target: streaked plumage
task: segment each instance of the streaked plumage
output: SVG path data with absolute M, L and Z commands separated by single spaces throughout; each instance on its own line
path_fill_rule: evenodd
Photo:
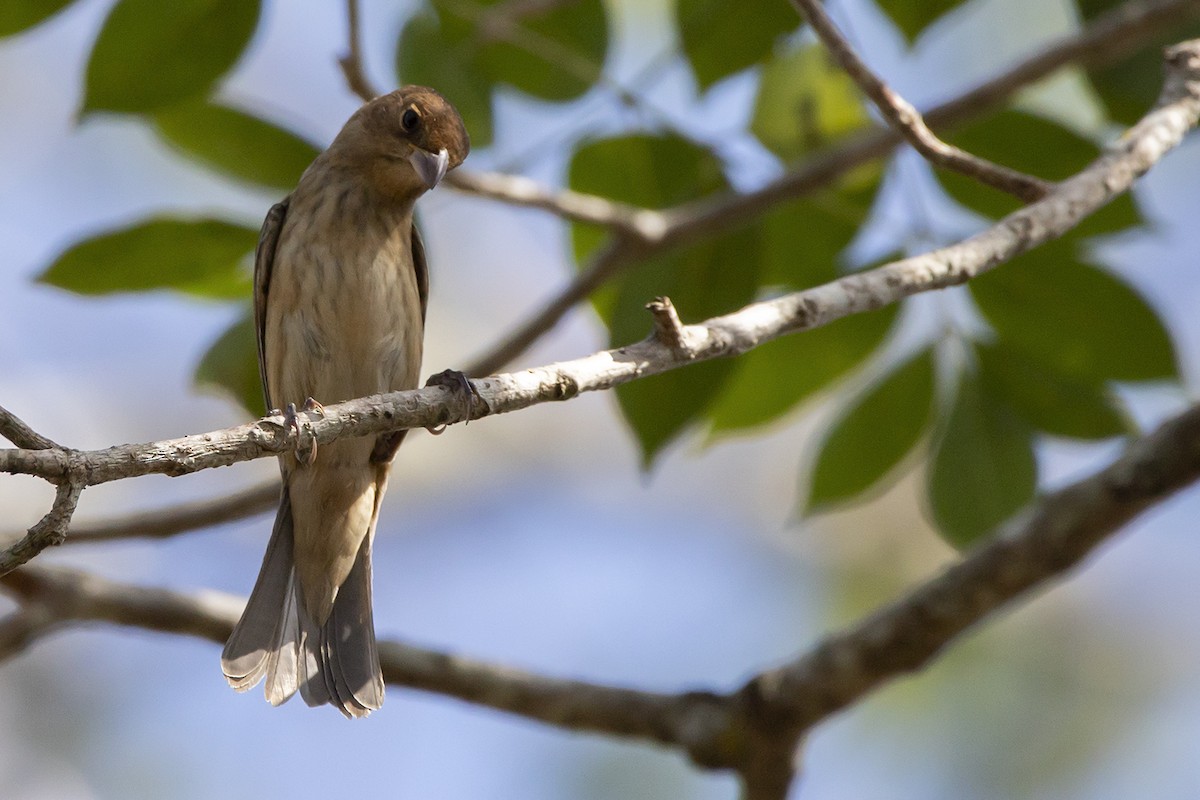
M 305 172 L 294 192 L 267 214 L 256 253 L 255 309 L 260 365 L 268 407 L 281 408 L 313 398 L 324 404 L 418 386 L 428 280 L 423 248 L 412 220 L 415 200 L 466 157 L 470 144 L 458 113 L 434 90 L 409 86 L 369 102 L 353 115 L 331 145 Z M 361 716 L 381 706 L 384 690 L 376 648 L 371 605 L 371 546 L 392 458 L 404 432 L 372 438 L 346 439 L 321 447 L 312 463 L 305 465 L 293 453 L 280 457 L 284 488 L 272 535 L 251 598 L 223 653 L 222 666 L 230 685 L 242 692 L 266 677 L 266 698 L 273 704 L 283 703 L 299 689 L 308 705 L 332 704 L 348 716 Z

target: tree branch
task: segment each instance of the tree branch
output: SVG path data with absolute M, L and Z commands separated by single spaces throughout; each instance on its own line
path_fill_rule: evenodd
M 866 162 L 885 156 L 904 140 L 892 128 L 879 128 L 853 137 L 819 157 L 796 168 L 758 190 L 744 194 L 726 193 L 657 212 L 667 223 L 661 227 L 653 226 L 640 234 L 625 228 L 611 243 L 598 280 L 590 268 L 581 273 L 509 335 L 474 360 L 468 374 L 487 374 L 503 368 L 553 327 L 580 301 L 609 279 L 646 257 L 707 238 L 752 220 L 782 202 L 817 191 Z M 960 124 L 996 107 L 1022 88 L 1070 63 L 1097 64 L 1118 60 L 1143 45 L 1146 40 L 1188 17 L 1200 16 L 1200 0 L 1149 0 L 1128 3 L 1099 17 L 1082 32 L 1058 40 L 1031 57 L 956 98 L 929 110 L 923 117 L 930 126 L 941 128 Z M 575 219 L 567 209 L 551 202 L 535 203 L 521 201 L 522 192 L 508 198 L 495 182 L 488 196 L 522 205 L 532 205 Z M 544 201 L 554 196 L 548 189 L 538 193 Z
M 362 100 L 368 102 L 381 94 L 366 75 L 362 59 L 361 40 L 360 13 L 358 0 L 346 0 L 348 51 L 337 60 L 349 89 Z
M 159 510 L 138 512 L 130 515 L 92 523 L 72 525 L 63 544 L 85 544 L 133 538 L 161 539 L 250 517 L 272 510 L 279 504 L 279 481 L 271 481 L 228 496 L 174 506 Z
M 723 694 L 706 691 L 666 694 L 547 677 L 395 642 L 382 642 L 378 650 L 387 682 L 436 693 L 573 730 L 639 739 L 681 748 L 699 767 L 735 770 L 743 780 L 746 798 L 772 800 L 784 797 L 792 777 L 795 752 L 807 729 L 890 680 L 925 665 L 967 628 L 1036 587 L 1066 573 L 1129 521 L 1200 478 L 1200 406 L 1195 406 L 1131 445 L 1122 457 L 1097 474 L 1051 494 L 946 571 L 856 625 L 832 635 L 795 661 L 757 675 L 739 690 Z M 100 621 L 224 642 L 241 612 L 239 600 L 212 592 L 195 595 L 121 584 L 71 569 L 27 566 L 0 578 L 0 586 L 19 600 L 25 609 L 0 625 L 0 652 L 10 652 L 59 623 Z
M 847 73 L 873 102 L 891 127 L 931 163 L 962 173 L 992 187 L 1011 194 L 1026 202 L 1033 202 L 1044 196 L 1051 186 L 1048 182 L 981 158 L 942 141 L 928 128 L 919 111 L 883 81 L 861 60 L 830 18 L 819 0 L 792 0 L 793 6 L 805 17 L 818 36 Z
M 1168 52 L 1168 77 L 1160 105 L 1081 173 L 1057 185 L 1045 198 L 1010 215 L 991 228 L 957 244 L 807 290 L 747 306 L 739 311 L 680 329 L 678 340 L 688 342 L 687 353 L 653 336 L 637 344 L 539 368 L 475 380 L 481 400 L 470 413 L 473 418 L 520 409 L 542 402 L 568 399 L 581 392 L 601 390 L 697 361 L 739 354 L 781 335 L 816 327 L 857 312 L 871 310 L 916 293 L 956 285 L 1063 233 L 1127 188 L 1182 139 L 1200 116 L 1200 45 L 1199 41 L 1176 46 Z M 43 549 L 61 541 L 82 487 L 148 473 L 179 475 L 256 458 L 296 447 L 300 434 L 280 416 L 211 433 L 138 445 L 124 445 L 97 451 L 72 451 L 61 448 L 0 450 L 0 471 L 35 475 L 60 485 L 53 510 L 21 541 L 0 554 L 0 575 L 29 560 Z M 321 443 L 408 427 L 431 427 L 463 420 L 465 410 L 448 388 L 437 386 L 330 405 L 305 433 Z
M 470 419 L 513 411 L 544 402 L 566 400 L 581 392 L 605 389 L 702 360 L 737 355 L 785 334 L 818 327 L 854 313 L 872 310 L 914 294 L 960 284 L 1040 244 L 1060 236 L 1129 187 L 1181 140 L 1200 118 L 1200 43 L 1199 39 L 1168 50 L 1168 78 L 1159 105 L 1080 173 L 1058 184 L 1044 199 L 1018 210 L 986 230 L 956 244 L 850 276 L 811 289 L 751 304 L 735 312 L 682 328 L 690 351 L 682 355 L 653 336 L 639 343 L 548 366 L 474 380 L 481 401 L 469 409 Z M 228 429 L 176 439 L 92 451 L 0 449 L 0 471 L 34 475 L 56 483 L 67 481 L 90 485 L 146 474 L 180 475 L 294 449 L 301 434 L 280 415 Z M 435 386 L 333 404 L 304 433 L 323 445 L 343 436 L 361 436 L 414 427 L 434 427 L 468 419 L 465 404 L 446 386 Z

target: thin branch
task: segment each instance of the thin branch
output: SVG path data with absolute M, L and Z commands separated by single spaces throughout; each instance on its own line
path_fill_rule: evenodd
M 195 530 L 224 524 L 264 513 L 275 508 L 279 500 L 279 481 L 271 481 L 229 496 L 180 505 L 160 510 L 141 512 L 118 518 L 86 524 L 72 525 L 64 544 L 84 544 L 134 538 L 162 539 Z
M 748 305 L 738 311 L 683 328 L 691 349 L 685 358 L 653 337 L 632 345 L 542 367 L 474 380 L 480 399 L 469 412 L 473 419 L 573 397 L 583 391 L 599 391 L 701 360 L 737 355 L 783 335 L 820 326 L 852 314 L 872 310 L 914 294 L 960 284 L 1062 234 L 1129 187 L 1183 139 L 1200 117 L 1199 41 L 1173 47 L 1166 86 L 1160 104 L 1080 173 L 1060 183 L 1042 200 L 1020 209 L 984 231 L 953 245 L 843 278 L 815 288 Z M 180 475 L 277 453 L 297 447 L 298 432 L 281 415 L 220 431 L 139 445 L 122 445 L 98 451 L 0 449 L 0 471 L 34 475 L 57 483 L 80 475 L 90 485 L 146 474 Z M 359 436 L 415 427 L 436 427 L 467 419 L 460 398 L 443 385 L 327 405 L 324 416 L 311 422 L 311 436 L 323 445 L 343 436 Z
M 489 172 L 474 172 L 457 170 L 447 175 L 444 182 L 456 190 L 483 197 L 502 201 L 512 205 L 546 210 L 568 220 L 599 225 L 618 233 L 649 240 L 659 237 L 665 228 L 665 220 L 661 212 L 624 203 L 599 196 L 570 190 L 552 190 L 537 181 L 523 176 Z
M 35 431 L 13 413 L 0 406 L 0 435 L 8 440 L 18 447 L 28 449 L 40 449 L 59 448 L 58 444 Z
M 587 297 L 634 259 L 631 253 L 638 252 L 638 247 L 631 238 L 613 237 L 591 256 L 587 265 L 568 285 L 539 311 L 528 318 L 514 331 L 487 353 L 474 361 L 465 371 L 469 375 L 475 376 L 491 374 L 516 358 L 552 327 L 572 308 Z
M 992 187 L 1011 194 L 1026 202 L 1033 202 L 1044 196 L 1051 186 L 1048 182 L 981 158 L 942 141 L 927 126 L 920 112 L 870 70 L 839 31 L 818 0 L 792 0 L 792 4 L 808 21 L 811 27 L 847 73 L 873 102 L 892 128 L 933 164 L 962 173 Z
M 51 508 L 44 517 L 32 527 L 22 539 L 0 552 L 0 577 L 26 563 L 46 548 L 62 544 L 66 538 L 69 525 L 85 485 L 77 474 L 78 468 L 71 465 L 57 487 L 56 495 Z
M 339 58 L 338 62 L 348 87 L 355 94 L 366 103 L 381 94 L 366 75 L 363 62 L 361 43 L 360 13 L 358 0 L 346 0 L 348 51 Z
M 878 128 L 856 136 L 755 191 L 746 194 L 726 193 L 660 211 L 667 224 L 646 232 L 652 234 L 635 240 L 628 229 L 611 244 L 598 278 L 590 268 L 581 273 L 501 341 L 476 359 L 470 374 L 490 373 L 504 367 L 550 330 L 580 301 L 609 279 L 646 257 L 702 240 L 752 220 L 783 202 L 823 188 L 862 164 L 885 156 L 904 140 L 892 128 Z M 1022 88 L 1071 63 L 1098 64 L 1119 60 L 1144 44 L 1147 39 L 1200 13 L 1200 0 L 1150 0 L 1146 2 L 1131 2 L 1105 13 L 1079 33 L 1057 40 L 1036 54 L 977 87 L 924 113 L 927 124 L 946 129 L 974 118 L 998 106 Z M 518 204 L 533 205 L 570 217 L 569 213 L 550 204 L 522 203 L 519 196 L 511 199 Z M 487 196 L 508 201 L 498 189 Z M 554 196 L 549 190 L 542 191 L 542 197 Z

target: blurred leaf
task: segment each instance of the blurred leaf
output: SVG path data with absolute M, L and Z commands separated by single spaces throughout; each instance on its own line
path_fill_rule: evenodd
M 248 297 L 250 293 L 250 275 L 244 264 L 257 242 L 258 230 L 216 220 L 186 220 L 159 218 L 139 223 L 131 227 L 106 233 L 75 244 L 58 257 L 39 277 L 38 281 L 83 294 L 94 295 L 118 292 L 170 289 L 210 298 Z
M 582 147 L 574 154 L 569 171 L 569 185 L 573 189 L 648 208 L 666 208 L 718 190 L 726 185 L 720 164 L 716 157 L 679 136 L 657 136 L 638 134 L 590 142 Z M 581 263 L 608 234 L 600 227 L 576 223 L 571 226 L 575 257 Z
M 737 308 L 754 298 L 762 263 L 760 234 L 751 229 L 742 229 L 678 252 L 649 259 L 593 297 L 593 305 L 608 328 L 613 347 L 644 339 L 651 331 L 651 318 L 644 305 L 658 295 L 670 296 L 684 320 L 693 322 Z M 679 137 L 637 135 L 593 142 L 577 151 L 570 167 L 570 187 L 649 207 L 662 207 L 727 187 L 719 161 L 709 152 Z M 710 404 L 736 364 L 729 359 L 691 366 L 622 386 L 617 392 L 622 411 L 638 438 L 646 464 Z M 572 225 L 576 251 L 582 258 L 594 247 L 599 234 L 591 225 Z
M 705 90 L 720 79 L 758 63 L 772 51 L 775 41 L 783 35 L 795 31 L 802 21 L 795 9 L 785 2 L 772 2 L 756 5 L 750 14 L 742 4 L 725 0 L 677 0 L 676 12 L 682 45 L 701 90 Z
M 82 112 L 107 111 L 134 113 L 154 111 L 178 102 L 206 95 L 219 78 L 237 62 L 257 26 L 261 0 L 120 0 L 107 17 L 92 50 L 87 69 L 85 98 Z
M 867 124 L 869 120 L 853 81 L 831 61 L 823 48 L 814 44 L 807 44 L 791 51 L 776 55 L 764 66 L 750 129 L 764 145 L 784 161 L 793 161 Z
M 195 372 L 194 379 L 196 387 L 215 389 L 229 396 L 252 414 L 261 415 L 266 411 L 264 396 L 259 374 L 256 334 L 252 312 L 248 311 L 221 335 L 205 354 Z
M 822 327 L 789 335 L 762 345 L 736 359 L 738 367 L 710 413 L 714 431 L 733 431 L 759 426 L 778 418 L 812 395 L 861 365 L 884 343 L 901 306 L 893 304 L 872 312 L 852 315 Z
M 910 44 L 930 25 L 946 13 L 962 4 L 964 0 L 877 0 L 878 5 L 888 15 L 901 31 Z
M 871 205 L 879 185 L 877 172 L 876 179 L 853 191 L 846 189 L 822 192 L 814 196 L 780 204 L 765 215 L 762 224 L 765 262 L 763 284 L 795 289 L 809 288 L 838 278 L 841 255 L 853 240 L 871 212 Z
M 5 0 L 0 6 L 0 37 L 8 36 L 31 28 L 48 19 L 70 4 L 73 0 Z
M 1099 156 L 1100 150 L 1095 144 L 1062 126 L 1039 116 L 1014 110 L 1006 110 L 957 130 L 947 141 L 973 154 L 1044 179 L 1056 181 L 1070 177 L 1084 168 Z M 944 188 L 954 199 L 988 217 L 999 218 L 1019 208 L 1022 204 L 1016 198 L 960 174 L 938 169 L 937 175 Z M 1088 236 L 1111 233 L 1140 224 L 1142 220 L 1132 196 L 1127 192 L 1086 219 L 1073 231 L 1075 236 Z
M 1164 78 L 1162 47 L 1173 43 L 1200 37 L 1200 23 L 1192 23 L 1177 28 L 1148 42 L 1131 56 L 1106 65 L 1087 68 L 1087 74 L 1103 104 L 1110 120 L 1128 126 L 1137 122 L 1152 108 L 1163 86 Z
M 434 0 L 434 5 L 446 13 L 462 13 L 466 7 L 473 6 L 486 12 L 481 16 L 474 13 L 468 15 L 476 23 L 476 39 L 480 42 L 479 67 L 496 81 L 507 83 L 533 96 L 549 100 L 566 100 L 587 92 L 601 75 L 607 48 L 607 21 L 602 0 L 569 0 L 552 3 L 515 3 L 504 0 Z
M 932 351 L 924 350 L 883 377 L 858 398 L 834 425 L 822 443 L 813 472 L 811 487 L 805 509 L 809 513 L 851 499 L 878 483 L 910 452 L 925 431 L 931 416 L 934 397 L 934 368 Z
M 153 119 L 164 138 L 188 155 L 213 168 L 245 181 L 289 192 L 294 188 L 301 174 L 320 152 L 318 148 L 292 133 L 256 117 L 228 107 L 205 101 L 195 101 L 170 107 L 155 113 Z
M 477 73 L 468 54 L 472 47 L 465 38 L 452 39 L 432 12 L 419 12 L 411 17 L 403 29 L 398 46 L 396 68 L 401 84 L 410 83 L 435 87 L 450 100 L 463 118 L 473 147 L 482 148 L 491 144 L 493 136 L 492 97 L 493 84 Z
M 1037 362 L 1003 340 L 992 343 L 978 343 L 976 347 L 981 385 L 988 394 L 1008 405 L 1036 428 L 1051 434 L 1081 439 L 1098 440 L 1131 433 L 1130 426 L 1117 398 L 1104 388 L 1056 371 L 1052 368 Z
M 886 338 L 900 307 L 894 304 L 871 313 L 852 315 L 826 326 L 777 339 L 739 357 L 738 366 L 728 386 L 710 412 L 714 431 L 735 430 L 758 426 L 777 418 L 865 361 Z M 764 249 L 763 284 L 794 289 L 809 288 L 832 280 L 839 276 L 839 256 L 855 235 L 870 209 L 869 194 L 840 192 L 789 202 L 770 212 L 760 225 Z
M 1097 386 L 1111 380 L 1134 381 L 1178 378 L 1177 358 L 1170 335 L 1156 313 L 1136 291 L 1114 275 L 1079 261 L 1068 243 L 1057 242 L 1040 247 L 970 282 L 969 287 L 983 315 L 1002 337 L 1057 372 Z
M 928 498 L 933 518 L 943 537 L 958 548 L 965 548 L 993 530 L 1032 499 L 1037 484 L 1037 468 L 1030 429 L 1005 407 L 983 391 L 975 375 L 963 372 L 954 404 L 934 445 L 928 472 Z

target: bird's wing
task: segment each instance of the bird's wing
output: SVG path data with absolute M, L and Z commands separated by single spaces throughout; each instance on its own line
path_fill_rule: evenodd
M 272 206 L 264 220 L 255 252 L 254 282 L 253 291 L 255 327 L 260 375 L 263 386 L 266 408 L 270 409 L 270 393 L 267 384 L 267 373 L 265 361 L 265 335 L 266 313 L 270 282 L 278 243 L 291 196 Z
M 415 221 L 412 227 L 411 239 L 412 245 L 412 259 L 420 301 L 423 322 L 425 321 L 429 290 L 429 275 L 425 251 L 421 235 Z

